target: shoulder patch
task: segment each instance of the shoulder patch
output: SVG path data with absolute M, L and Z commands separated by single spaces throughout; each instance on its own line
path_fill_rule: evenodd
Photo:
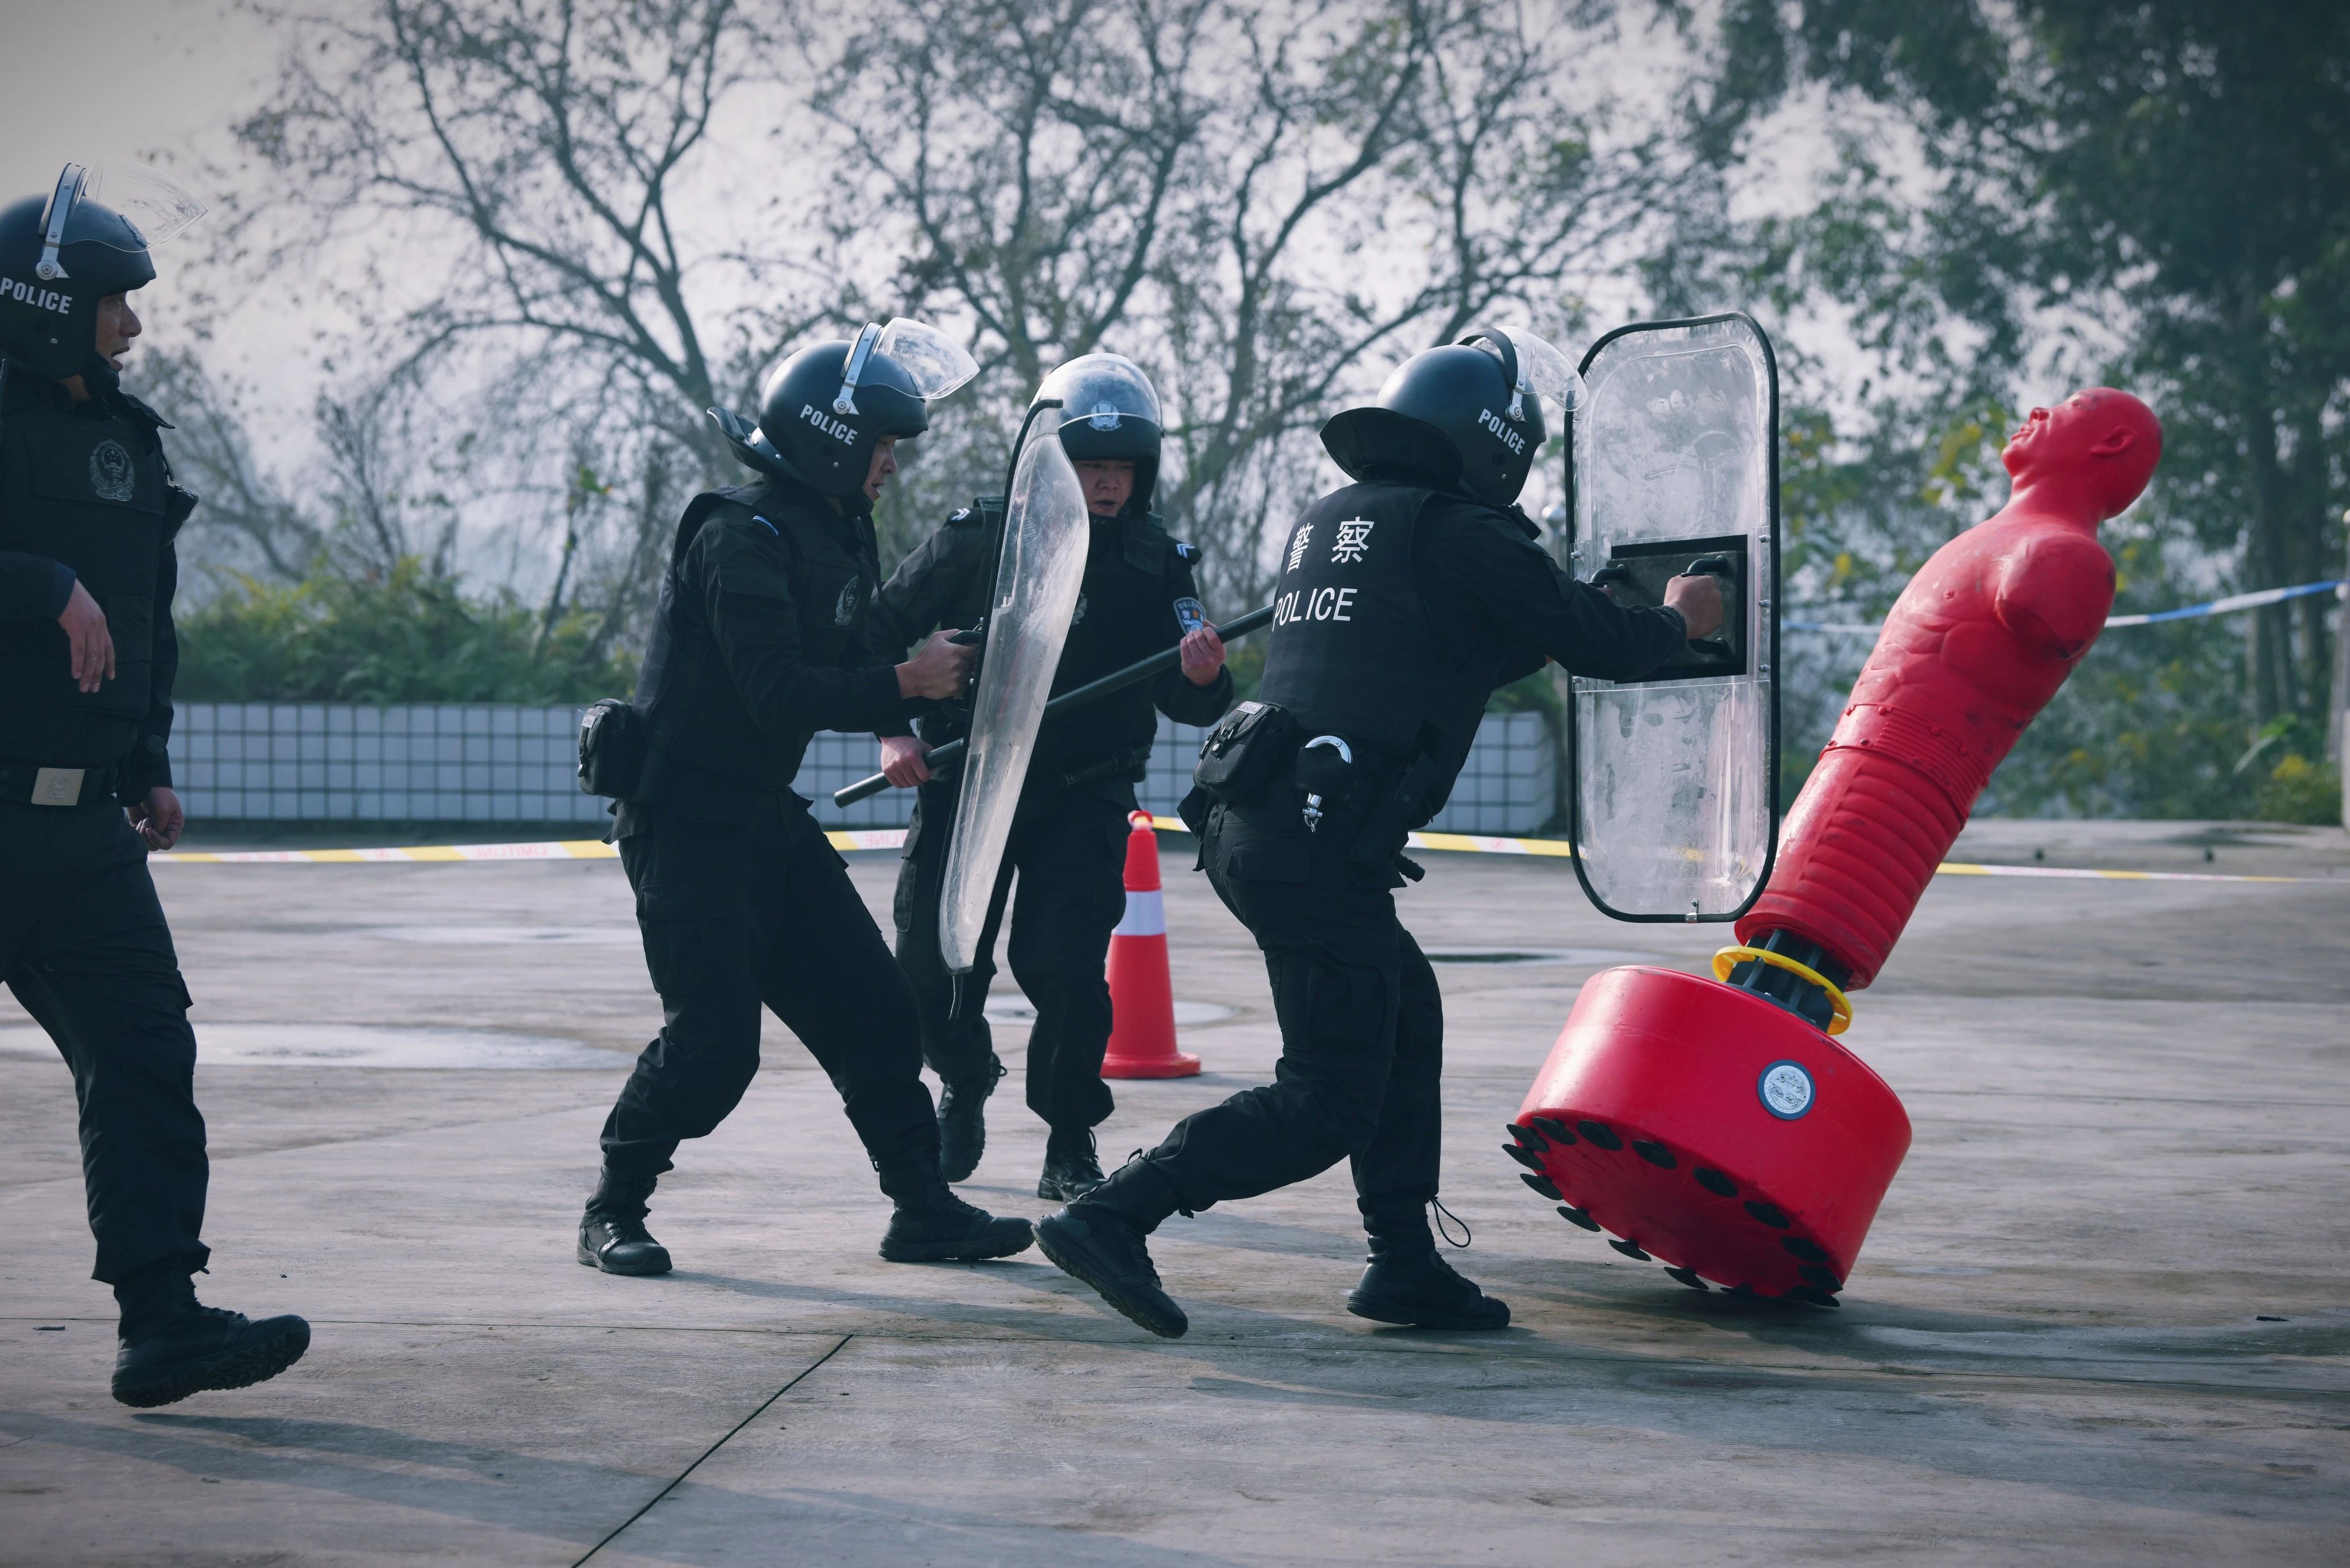
M 983 495 L 976 498 L 973 504 L 958 509 L 946 520 L 945 525 L 951 527 L 970 527 L 986 524 L 1001 514 L 1003 508 L 1002 498 Z
M 1201 556 L 1198 547 L 1185 541 L 1171 541 L 1173 551 L 1177 557 L 1187 564 L 1196 563 Z
M 1208 624 L 1203 604 L 1197 597 L 1182 597 L 1173 600 L 1173 607 L 1182 631 L 1187 635 Z

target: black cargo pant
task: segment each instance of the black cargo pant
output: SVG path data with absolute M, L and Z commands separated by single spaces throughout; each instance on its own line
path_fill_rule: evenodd
M 738 1104 L 759 1067 L 762 1004 L 795 1032 L 831 1078 L 853 1127 L 890 1188 L 894 1172 L 936 1172 L 938 1145 L 932 1101 L 921 1080 L 919 1031 L 907 982 L 837 854 L 801 801 L 786 794 L 748 824 L 726 826 L 657 807 L 630 806 L 617 845 L 632 888 L 652 982 L 663 1003 L 664 1028 L 641 1054 L 601 1132 L 606 1169 L 623 1179 L 650 1178 L 668 1170 L 680 1140 L 709 1135 Z
M 1026 1104 L 1052 1128 L 1087 1129 L 1107 1118 L 1115 1102 L 1099 1074 L 1114 1019 L 1105 971 L 1108 942 L 1124 911 L 1123 867 L 1134 795 L 1127 781 L 1112 777 L 1066 787 L 1031 787 L 1019 805 L 967 990 L 966 1018 L 951 1019 L 954 986 L 941 951 L 938 912 L 957 794 L 953 784 L 925 784 L 919 794 L 894 902 L 898 957 L 912 983 L 920 1021 L 924 1058 L 944 1082 L 967 1081 L 993 1072 L 992 1035 L 978 1008 L 996 971 L 993 955 L 1016 870 L 1019 888 L 1011 902 L 1008 958 L 1014 978 L 1035 1009 L 1027 1052 Z
M 210 1254 L 200 1237 L 209 1180 L 204 1124 L 192 1096 L 196 1044 L 185 1013 L 191 1004 L 140 838 L 117 804 L 97 803 L 69 808 L 0 803 L 0 979 L 53 1041 L 74 1074 L 88 1219 L 98 1244 L 94 1277 L 111 1285 L 151 1266 L 196 1272 Z
M 1275 804 L 1244 810 L 1213 806 L 1203 826 L 1200 860 L 1219 897 L 1252 932 L 1263 953 L 1283 1044 L 1274 1084 L 1247 1090 L 1184 1119 L 1140 1161 L 1161 1180 L 1129 1167 L 1113 1178 L 1112 1207 L 1142 1206 L 1134 1217 L 1151 1224 L 1175 1203 L 1151 1201 L 1157 1187 L 1187 1210 L 1260 1194 L 1311 1178 L 1344 1158 L 1350 1160 L 1360 1211 L 1372 1236 L 1408 1245 L 1427 1244 L 1426 1204 L 1439 1192 L 1442 1004 L 1433 969 L 1396 915 L 1392 888 L 1401 878 L 1353 865 L 1347 859 L 1359 820 L 1335 811 L 1308 834 L 1288 791 Z

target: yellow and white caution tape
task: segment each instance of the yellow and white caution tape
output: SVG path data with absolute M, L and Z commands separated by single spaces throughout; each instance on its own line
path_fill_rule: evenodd
M 1445 833 L 1415 832 L 1409 835 L 1406 848 L 1432 851 L 1503 854 L 1569 858 L 1575 857 L 1572 844 L 1564 840 Z M 1189 834 L 1190 828 L 1177 816 L 1152 816 L 1152 822 L 1157 831 Z
M 594 839 L 525 843 L 366 848 L 230 851 L 177 851 L 151 855 L 150 862 L 206 864 L 307 864 L 523 861 L 616 858 L 618 850 L 603 841 Z
M 594 839 L 518 843 L 346 849 L 167 852 L 150 856 L 151 861 L 169 863 L 237 864 L 295 864 L 495 862 L 613 859 L 619 854 L 613 845 Z M 906 829 L 829 831 L 826 837 L 838 851 L 901 849 L 908 833 Z
M 2265 883 L 2292 883 L 2324 879 L 2321 878 L 2233 874 L 2057 867 L 1945 862 L 1937 866 L 1939 875 L 2145 881 L 2213 881 Z
M 598 839 L 524 843 L 304 850 L 198 851 L 160 853 L 149 857 L 153 862 L 203 864 L 306 864 L 500 862 L 615 859 L 618 850 Z M 2059 867 L 1946 862 L 1937 867 L 1939 875 L 2137 881 L 2216 881 L 2258 883 L 2293 883 L 2324 878 L 2234 874 Z M 1408 839 L 1407 849 L 1573 858 L 1574 847 L 1567 840 L 1415 831 Z M 902 849 L 906 829 L 830 830 L 826 836 L 841 852 Z M 1190 831 L 1179 817 L 1153 816 L 1158 831 L 1182 833 Z

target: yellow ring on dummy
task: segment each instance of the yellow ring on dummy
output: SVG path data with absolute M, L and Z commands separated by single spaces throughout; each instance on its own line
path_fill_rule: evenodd
M 1831 1000 L 1832 1016 L 1825 1031 L 1830 1037 L 1843 1033 L 1849 1026 L 1855 1014 L 1846 994 L 1820 972 L 1783 954 L 1748 946 L 1731 946 L 1716 952 L 1711 962 L 1715 979 L 1726 982 L 1733 967 L 1740 961 L 1753 961 L 1784 970 L 1820 987 Z

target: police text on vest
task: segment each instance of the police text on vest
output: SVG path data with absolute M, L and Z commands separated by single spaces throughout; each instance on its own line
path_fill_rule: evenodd
M 1337 588 L 1324 587 L 1307 596 L 1301 590 L 1290 590 L 1276 600 L 1274 621 L 1276 627 L 1306 620 L 1350 622 L 1353 599 L 1357 590 L 1354 587 Z

